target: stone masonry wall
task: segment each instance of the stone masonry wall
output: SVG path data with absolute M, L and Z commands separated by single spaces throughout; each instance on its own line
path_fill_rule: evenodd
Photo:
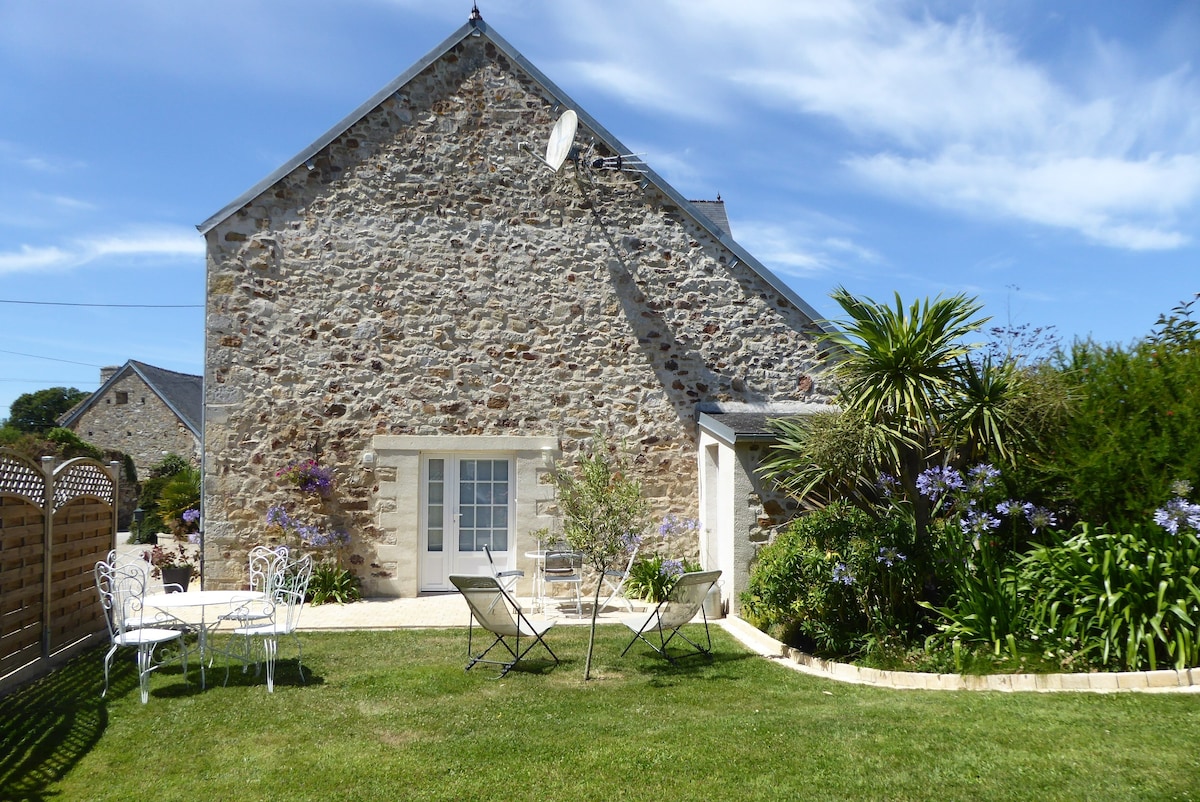
M 559 113 L 545 91 L 483 37 L 464 40 L 301 167 L 208 232 L 208 312 L 206 350 L 206 584 L 237 583 L 246 548 L 262 539 L 266 509 L 292 497 L 274 481 L 274 472 L 292 460 L 315 455 L 338 474 L 339 488 L 323 511 L 352 534 L 352 563 L 371 593 L 373 580 L 389 577 L 373 546 L 389 535 L 378 527 L 376 477 L 359 466 L 373 434 L 557 436 L 567 459 L 599 428 L 628 444 L 656 513 L 697 514 L 695 403 L 710 400 L 824 399 L 827 395 L 811 336 L 813 324 L 667 199 L 633 175 L 589 169 L 587 156 L 554 174 L 519 147 L 540 148 Z M 587 150 L 593 137 L 582 125 L 575 141 Z
M 161 461 L 165 453 L 174 453 L 199 465 L 199 441 L 162 400 L 136 373 L 130 372 L 113 386 L 105 396 L 87 409 L 73 425 L 73 429 L 80 437 L 98 447 L 123 451 L 132 457 L 140 478 L 145 478 L 150 468 Z M 119 403 L 119 393 L 125 393 L 125 403 Z

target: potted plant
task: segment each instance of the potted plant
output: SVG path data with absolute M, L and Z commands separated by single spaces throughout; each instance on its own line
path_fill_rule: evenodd
M 143 558 L 153 567 L 152 576 L 161 577 L 166 592 L 174 592 L 177 586 L 186 592 L 191 578 L 195 572 L 194 557 L 181 541 L 172 545 L 164 546 L 160 544 L 143 553 Z

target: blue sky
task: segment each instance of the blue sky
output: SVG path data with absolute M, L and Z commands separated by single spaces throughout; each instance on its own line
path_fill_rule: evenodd
M 1053 326 L 1059 336 L 1125 344 L 1151 331 L 1158 316 L 1200 291 L 1197 239 L 1200 199 L 1200 3 L 1051 0 L 479 0 L 484 20 L 676 188 L 691 199 L 724 198 L 735 237 L 823 314 L 837 318 L 829 294 L 836 286 L 883 301 L 965 293 L 979 298 L 996 324 Z M 203 371 L 203 242 L 195 227 L 296 154 L 466 22 L 472 3 L 458 0 L 0 0 L 0 419 L 18 395 L 53 385 L 97 388 L 99 367 L 133 359 L 192 374 Z

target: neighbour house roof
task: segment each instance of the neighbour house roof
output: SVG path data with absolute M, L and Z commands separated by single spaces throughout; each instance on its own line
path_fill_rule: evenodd
M 769 426 L 770 420 L 808 415 L 818 412 L 828 412 L 834 408 L 827 404 L 795 402 L 750 403 L 742 402 L 705 402 L 697 405 L 698 425 L 705 431 L 731 445 L 749 442 L 768 442 L 778 439 L 778 432 Z
M 265 178 L 196 227 L 202 234 L 206 234 L 315 156 L 461 42 L 469 37 L 483 37 L 537 82 L 544 91 L 547 103 L 576 111 L 580 123 L 614 154 L 627 154 L 632 152 L 480 18 L 473 14 L 470 20 L 390 83 L 307 147 Z M 733 239 L 722 200 L 695 202 L 686 199 L 650 167 L 639 166 L 647 189 L 652 187 L 666 197 L 680 209 L 681 213 L 709 232 L 733 256 L 732 263 L 743 262 L 818 327 L 826 331 L 833 330 L 820 314 L 793 290 Z
M 694 200 L 690 201 L 698 210 L 728 236 L 732 236 L 731 229 L 726 212 L 724 201 L 718 196 L 717 200 L 713 201 L 699 200 Z
M 65 414 L 59 421 L 60 425 L 68 427 L 78 420 L 86 411 L 99 402 L 112 387 L 131 373 L 136 374 L 172 411 L 194 436 L 200 437 L 203 414 L 203 377 L 167 370 L 134 360 L 130 360 L 107 379 L 97 391 Z

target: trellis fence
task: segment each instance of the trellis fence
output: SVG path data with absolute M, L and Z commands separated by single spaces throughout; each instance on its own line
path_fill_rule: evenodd
M 84 457 L 59 463 L 51 456 L 36 462 L 14 452 L 0 448 L 0 693 L 52 669 L 55 665 L 105 636 L 105 627 L 94 584 L 93 569 L 96 562 L 104 558 L 116 540 L 119 463 L 104 464 Z

